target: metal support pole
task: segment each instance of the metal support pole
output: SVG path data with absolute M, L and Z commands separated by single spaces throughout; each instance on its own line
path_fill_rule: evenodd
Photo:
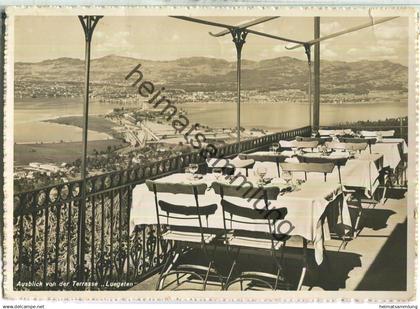
M 85 81 L 83 115 L 83 133 L 82 142 L 83 146 L 82 151 L 81 177 L 82 181 L 81 192 L 81 198 L 79 206 L 78 221 L 78 234 L 77 271 L 77 277 L 79 281 L 84 281 L 85 257 L 85 230 L 86 194 L 87 160 L 88 123 L 89 103 L 89 93 L 90 71 L 90 61 L 91 43 L 93 32 L 97 23 L 103 16 L 78 16 L 83 28 L 85 36 Z
M 320 42 L 314 43 L 314 93 L 313 116 L 313 129 L 318 131 L 320 124 Z M 314 17 L 314 38 L 315 40 L 320 38 L 320 17 Z
M 234 28 L 236 29 L 230 29 L 231 34 L 236 47 L 237 55 L 237 148 L 238 154 L 241 150 L 240 141 L 241 141 L 240 136 L 241 124 L 240 126 L 241 120 L 241 82 L 241 52 L 248 32 L 242 29 Z
M 306 44 L 304 45 L 305 49 L 305 52 L 307 56 L 308 66 L 308 93 L 309 113 L 309 124 L 311 127 L 312 128 L 313 127 L 312 118 L 312 72 L 311 53 L 311 46 L 310 44 Z

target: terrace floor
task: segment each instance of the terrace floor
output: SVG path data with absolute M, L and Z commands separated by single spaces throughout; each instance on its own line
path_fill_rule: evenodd
M 318 266 L 311 262 L 302 290 L 348 290 L 368 290 L 397 291 L 406 289 L 407 213 L 407 201 L 403 190 L 394 190 L 387 193 L 388 198 L 384 204 L 378 204 L 373 208 L 365 211 L 362 223 L 363 228 L 359 235 L 356 239 L 349 241 L 345 248 L 339 248 L 342 242 L 338 240 L 329 240 L 325 244 L 328 262 Z M 159 276 L 155 275 L 133 287 L 132 290 L 154 290 Z M 288 262 L 286 258 L 286 277 L 298 279 L 299 272 L 299 264 L 292 260 Z M 183 290 L 200 289 L 201 284 L 186 282 L 177 288 Z M 207 290 L 220 290 L 220 286 L 214 285 L 208 285 Z M 258 256 L 259 265 L 264 265 L 265 256 Z M 313 251 L 309 250 L 308 260 L 314 262 Z M 255 265 L 256 259 L 248 258 L 248 262 Z M 239 284 L 230 286 L 232 290 L 239 289 Z M 173 289 L 176 285 L 172 285 L 166 289 Z M 172 280 L 168 278 L 169 283 Z

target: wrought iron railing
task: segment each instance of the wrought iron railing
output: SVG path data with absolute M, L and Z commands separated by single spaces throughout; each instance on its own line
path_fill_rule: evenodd
M 84 215 L 85 219 L 82 226 L 78 226 L 78 219 L 81 214 L 81 181 L 75 181 L 21 193 L 14 195 L 14 289 L 19 290 L 25 289 L 34 290 L 97 289 L 126 289 L 150 276 L 159 270 L 171 249 L 171 244 L 157 237 L 156 226 L 137 226 L 130 231 L 130 212 L 133 188 L 149 178 L 156 178 L 182 170 L 190 163 L 204 163 L 205 159 L 196 151 L 167 159 L 144 166 L 140 166 L 125 170 L 89 177 L 87 183 L 86 207 Z M 241 142 L 240 149 L 245 152 L 267 148 L 271 144 L 282 139 L 292 139 L 296 136 L 309 136 L 311 132 L 310 126 L 273 134 Z M 83 265 L 77 265 L 78 242 L 77 237 L 83 227 L 85 232 L 84 249 Z M 228 157 L 237 154 L 238 144 L 228 144 L 218 149 L 218 155 Z M 83 282 L 76 281 L 76 274 L 83 268 Z

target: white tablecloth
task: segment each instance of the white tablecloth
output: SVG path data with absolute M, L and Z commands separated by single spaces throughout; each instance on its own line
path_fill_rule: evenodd
M 401 143 L 402 145 L 404 154 L 407 154 L 408 152 L 408 147 L 406 141 L 402 138 L 385 138 L 383 139 L 382 139 L 381 143 Z
M 384 158 L 383 160 L 384 162 L 384 167 L 390 166 L 393 170 L 394 169 L 396 168 L 402 159 L 400 153 L 399 149 L 399 145 L 398 143 L 394 143 L 388 142 L 384 143 L 380 142 L 382 143 L 377 143 L 372 145 L 372 153 L 376 153 L 383 154 Z M 370 150 L 366 149 L 365 152 Z
M 376 160 L 380 160 L 376 155 L 372 155 L 366 154 L 359 159 L 349 160 L 344 167 L 341 168 L 341 172 L 342 182 L 344 186 L 353 187 L 364 188 L 366 196 L 371 197 L 379 185 L 379 181 L 378 178 L 381 167 L 376 164 Z M 383 155 L 379 155 L 381 159 Z
M 341 192 L 338 182 L 309 182 L 302 184 L 300 190 L 293 191 L 280 196 L 274 201 L 270 201 L 270 207 L 275 208 L 286 207 L 288 212 L 285 218 L 291 225 L 282 221 L 278 221 L 276 225 L 275 230 L 281 233 L 289 231 L 290 227 L 293 227 L 289 234 L 301 236 L 314 243 L 316 262 L 321 265 L 323 258 L 323 241 L 330 239 L 328 224 L 322 224 L 320 219 L 330 201 Z M 154 196 L 148 189 L 144 183 L 135 187 L 133 191 L 133 198 L 131 214 L 131 228 L 133 229 L 135 225 L 144 224 L 157 224 Z M 222 210 L 220 206 L 220 198 L 212 189 L 207 191 L 204 196 L 199 196 L 200 205 L 207 205 L 215 203 L 219 206 L 215 214 L 209 217 L 207 227 L 223 229 L 223 223 Z M 186 205 L 195 205 L 192 195 L 159 193 L 159 198 L 175 204 Z M 180 183 L 188 181 L 185 174 L 173 174 L 156 181 Z M 228 198 L 234 202 L 245 207 L 254 207 L 256 201 L 252 200 L 248 202 L 244 199 L 236 198 Z M 177 220 L 171 219 L 168 223 L 172 225 L 189 226 L 193 226 L 198 223 L 194 222 L 185 223 L 192 220 Z M 209 185 L 215 181 L 215 176 L 207 174 L 202 180 L 197 180 L 197 182 L 203 182 Z M 347 205 L 343 206 L 343 216 L 346 224 L 350 224 L 349 219 Z M 251 230 L 260 231 L 267 231 L 267 227 L 260 225 L 251 226 Z M 245 228 L 250 231 L 250 225 L 241 226 L 241 223 L 234 223 L 233 229 Z M 234 185 L 242 183 L 242 179 L 238 178 L 233 184 Z
M 379 172 L 383 165 L 378 163 L 378 161 L 383 162 L 383 155 L 379 154 L 371 154 L 364 152 L 356 159 L 351 159 L 347 161 L 346 165 L 341 167 L 342 185 L 364 188 L 368 197 L 375 191 L 379 184 L 378 180 Z M 278 177 L 276 163 L 274 162 L 261 162 L 257 161 L 249 175 L 253 175 L 258 167 L 265 167 L 267 171 L 266 177 L 273 178 Z M 324 173 L 307 173 L 306 178 L 310 181 L 315 181 L 324 182 Z M 331 159 L 343 158 L 347 158 L 350 154 L 346 151 L 341 152 L 334 152 L 330 154 Z M 336 166 L 332 173 L 327 175 L 327 180 L 332 181 L 339 182 L 338 169 Z M 296 179 L 304 180 L 306 175 L 302 172 L 295 172 L 292 176 Z M 290 157 L 285 161 L 299 163 L 297 157 Z M 304 156 L 320 156 L 320 153 L 308 153 Z M 280 166 L 280 176 L 283 174 Z M 285 155 L 283 151 L 281 154 Z

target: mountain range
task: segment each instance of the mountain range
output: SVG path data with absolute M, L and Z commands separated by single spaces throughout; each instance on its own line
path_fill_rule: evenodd
M 229 90 L 234 91 L 236 87 L 236 62 L 206 57 L 195 57 L 166 61 L 152 61 L 114 55 L 110 55 L 91 60 L 91 80 L 93 87 L 95 84 L 128 87 L 130 83 L 124 78 L 137 64 L 141 64 L 141 69 L 144 75 L 144 79 L 152 82 L 156 85 L 164 85 L 166 89 L 182 89 L 186 91 L 216 91 Z M 366 60 L 350 62 L 321 60 L 321 91 L 325 93 L 337 93 L 342 92 L 355 93 L 376 90 L 392 90 L 407 91 L 408 79 L 408 68 L 402 65 L 385 60 L 375 61 Z M 290 57 L 280 57 L 258 61 L 242 60 L 242 89 L 266 91 L 284 89 L 298 89 L 305 90 L 308 82 L 308 66 L 306 61 Z M 15 62 L 15 86 L 29 85 L 38 88 L 47 87 L 53 84 L 64 87 L 78 84 L 83 82 L 85 65 L 83 60 L 71 58 L 59 58 L 35 63 L 21 62 Z

